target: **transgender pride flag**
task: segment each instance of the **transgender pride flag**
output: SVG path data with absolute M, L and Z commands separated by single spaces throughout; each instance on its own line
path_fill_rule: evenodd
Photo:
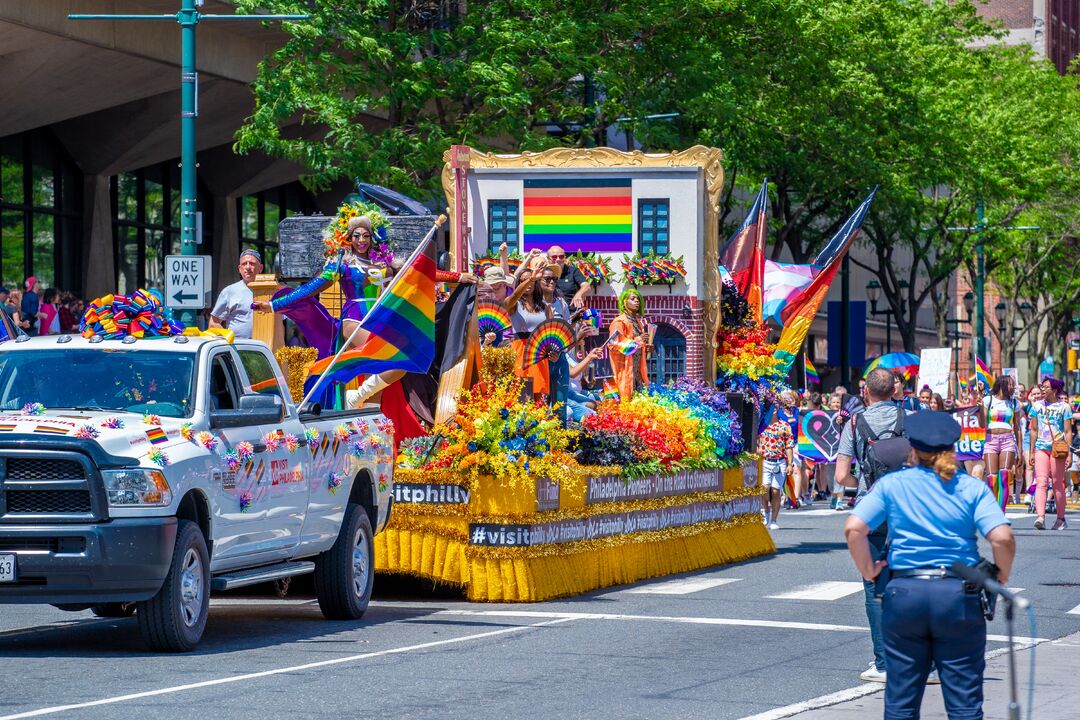
M 762 314 L 765 322 L 771 321 L 778 327 L 782 327 L 781 315 L 790 300 L 800 295 L 809 285 L 819 270 L 816 266 L 774 262 L 766 259 L 764 275 L 764 298 Z
M 627 253 L 633 252 L 632 186 L 630 178 L 583 178 L 579 179 L 525 179 L 523 189 L 524 205 L 522 222 L 524 246 L 526 252 L 534 248 L 546 250 L 553 245 L 559 245 L 568 252 Z

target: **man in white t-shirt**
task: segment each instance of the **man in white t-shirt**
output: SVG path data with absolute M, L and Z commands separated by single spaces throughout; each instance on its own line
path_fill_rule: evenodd
M 242 280 L 225 287 L 218 296 L 211 313 L 210 327 L 231 329 L 237 338 L 251 338 L 253 330 L 251 305 L 254 300 L 253 293 L 248 286 L 263 269 L 262 258 L 258 251 L 253 249 L 245 249 L 240 254 L 238 270 Z

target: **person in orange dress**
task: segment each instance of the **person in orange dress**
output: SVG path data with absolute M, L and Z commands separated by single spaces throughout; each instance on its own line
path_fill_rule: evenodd
M 608 352 L 616 386 L 620 395 L 620 401 L 625 402 L 632 397 L 635 387 L 648 386 L 647 354 L 651 349 L 651 340 L 645 318 L 644 298 L 636 288 L 628 287 L 620 294 L 618 304 L 620 314 L 611 322 Z M 637 347 L 629 354 L 625 354 L 621 348 L 626 348 L 631 343 L 636 343 Z

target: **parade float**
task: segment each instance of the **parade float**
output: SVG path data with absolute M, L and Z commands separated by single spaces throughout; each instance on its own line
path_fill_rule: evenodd
M 418 577 L 461 589 L 471 601 L 537 601 L 750 558 L 776 551 L 759 513 L 758 459 L 754 452 L 758 409 L 774 395 L 781 380 L 771 348 L 719 275 L 717 203 L 723 179 L 719 150 L 698 147 L 661 156 L 602 149 L 553 150 L 538 154 L 500 156 L 454 150 L 443 177 L 453 215 L 449 244 L 456 269 L 479 271 L 501 262 L 487 222 L 492 200 L 522 202 L 521 229 L 511 260 L 540 243 L 560 244 L 595 287 L 587 301 L 606 325 L 615 314 L 617 290 L 608 283 L 633 284 L 645 297 L 648 322 L 673 329 L 682 338 L 684 365 L 631 398 L 603 400 L 581 424 L 563 428 L 549 406 L 534 402 L 512 370 L 514 356 L 505 348 L 484 348 L 469 342 L 454 372 L 442 372 L 436 422 L 418 437 L 400 438 L 390 523 L 375 541 L 375 568 L 380 572 Z M 663 253 L 636 253 L 633 239 L 645 200 L 655 223 L 658 203 L 664 203 Z M 277 351 L 295 397 L 302 395 L 307 369 L 317 354 L 310 348 L 284 348 Z M 530 220 L 531 197 L 565 203 L 571 214 Z M 591 228 L 590 203 L 598 197 L 619 206 Z M 721 323 L 722 304 L 733 324 Z M 475 314 L 469 336 L 476 341 Z M 290 252 L 283 233 L 282 256 Z

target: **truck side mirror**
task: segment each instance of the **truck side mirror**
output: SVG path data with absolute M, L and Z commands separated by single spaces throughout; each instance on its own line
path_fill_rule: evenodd
M 238 408 L 230 410 L 212 410 L 209 414 L 210 428 L 237 427 L 264 424 L 271 424 L 280 422 L 284 414 L 284 406 L 280 397 L 276 395 L 262 394 L 245 394 L 239 398 Z

